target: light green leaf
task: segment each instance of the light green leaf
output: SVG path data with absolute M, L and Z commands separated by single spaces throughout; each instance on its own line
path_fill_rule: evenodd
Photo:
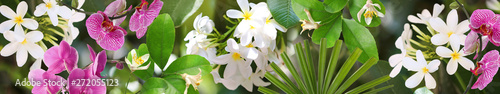
M 324 10 L 323 4 L 319 1 L 317 0 L 293 0 L 293 2 L 295 2 L 309 9 L 309 8 L 319 10 Z
M 345 42 L 350 52 L 353 52 L 356 48 L 360 48 L 363 52 L 358 60 L 363 63 L 367 61 L 368 59 L 372 57 L 378 60 L 379 57 L 378 54 L 377 46 L 375 40 L 369 30 L 363 26 L 352 20 L 345 19 L 344 18 L 343 23 L 342 33 L 345 40 Z
M 336 13 L 336 15 L 333 16 L 335 17 L 334 20 L 332 22 L 324 24 L 324 25 L 319 27 L 318 29 L 314 30 L 312 37 L 311 37 L 313 42 L 317 44 L 319 44 L 322 38 L 326 38 L 327 44 L 327 48 L 333 47 L 335 45 L 335 41 L 338 40 L 342 31 L 342 17 L 337 14 L 339 14 L 341 13 Z
M 434 93 L 424 86 L 424 87 L 419 88 L 415 90 L 414 94 L 434 94 Z
M 357 14 L 362 8 L 366 3 L 367 0 L 350 0 L 348 8 L 349 6 L 350 13 L 353 19 L 357 22 L 364 26 L 371 27 L 375 27 L 381 24 L 381 20 L 378 16 L 373 18 L 370 24 L 368 26 L 366 23 L 364 19 L 364 15 L 362 14 L 360 18 L 361 18 L 359 22 L 359 19 L 358 21 Z M 384 14 L 385 14 L 385 8 L 383 4 L 378 0 L 373 0 L 371 1 L 375 4 L 379 4 L 381 8 L 381 9 L 376 8 L 376 9 Z
M 272 14 L 274 19 L 280 24 L 287 28 L 289 28 L 298 24 L 299 24 L 299 20 L 300 20 L 294 12 L 292 8 L 291 1 L 289 0 L 268 0 L 267 3 L 271 13 Z
M 163 79 L 161 78 L 154 77 L 147 79 L 143 86 L 143 93 L 146 94 L 158 94 L 165 93 L 165 90 L 168 86 L 167 82 Z
M 174 24 L 172 20 L 168 14 L 162 14 L 157 17 L 149 27 L 147 35 L 147 47 L 149 51 L 150 55 L 150 58 L 162 69 L 164 68 L 166 64 L 173 49 L 175 41 L 175 31 Z
M 336 13 L 343 9 L 347 4 L 347 2 L 350 0 L 324 0 L 323 4 L 324 3 L 325 10 L 332 13 Z
M 166 94 L 183 94 L 186 87 L 186 83 L 182 78 L 180 75 L 169 75 L 163 78 L 166 82 L 168 86 L 166 89 Z
M 175 26 L 179 26 L 183 24 L 186 20 L 198 10 L 202 4 L 204 0 L 161 0 L 165 3 L 164 4 L 160 13 L 167 13 L 171 15 L 172 17 L 172 19 L 175 24 Z
M 198 55 L 186 55 L 175 60 L 167 69 L 167 70 L 163 73 L 167 75 L 170 74 L 181 74 L 186 73 L 190 75 L 195 75 L 199 73 L 201 68 L 202 74 L 202 75 L 207 74 L 212 71 L 209 61 L 205 59 L 205 58 Z

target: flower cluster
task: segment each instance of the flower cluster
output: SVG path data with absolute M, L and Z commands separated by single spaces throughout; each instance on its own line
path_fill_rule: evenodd
M 215 35 L 217 37 L 219 32 L 215 30 L 213 21 L 206 16 L 198 15 L 195 20 L 193 25 L 195 29 L 187 34 L 184 40 L 189 41 L 186 45 L 187 47 L 186 54 L 196 54 L 205 57 L 213 64 L 222 65 L 226 65 L 223 74 L 223 78 L 220 77 L 219 72 L 219 66 L 211 72 L 216 83 L 222 83 L 227 88 L 231 90 L 236 89 L 240 85 L 249 91 L 252 91 L 253 85 L 258 86 L 266 86 L 271 84 L 262 80 L 264 74 L 268 71 L 268 67 L 269 62 L 279 63 L 279 62 L 276 50 L 276 39 L 278 31 L 286 32 L 285 28 L 277 23 L 272 17 L 266 3 L 262 2 L 257 4 L 250 3 L 246 0 L 236 0 L 241 10 L 229 9 L 226 14 L 229 18 L 242 19 L 235 28 L 234 32 L 230 31 L 232 36 L 223 36 L 226 37 L 235 37 L 227 39 L 227 42 L 223 43 L 217 43 L 210 37 Z M 217 47 L 224 48 L 227 53 L 221 51 L 217 51 Z M 256 68 L 251 67 L 252 62 L 256 64 Z M 238 42 L 233 38 L 238 38 L 240 42 Z M 214 31 L 218 34 L 210 34 Z

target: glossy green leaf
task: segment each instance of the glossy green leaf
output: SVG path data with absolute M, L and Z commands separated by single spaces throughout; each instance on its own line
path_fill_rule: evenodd
M 346 94 L 358 94 L 364 91 L 374 87 L 381 84 L 382 83 L 387 81 L 391 79 L 389 76 L 390 75 L 386 75 L 384 76 L 383 76 L 369 82 L 363 84 L 345 93 Z
M 301 93 L 307 93 L 305 84 L 303 83 L 305 83 L 303 79 L 302 81 L 300 74 L 299 76 L 298 72 L 294 66 L 290 59 L 286 53 L 287 52 L 283 52 L 281 55 L 283 59 L 283 62 L 285 62 L 285 64 L 289 70 L 289 71 L 292 75 L 298 85 L 299 87 L 300 85 Z
M 334 21 L 332 20 L 336 18 L 336 15 L 342 14 L 340 12 L 338 13 L 332 13 L 328 12 L 325 10 L 319 10 L 315 9 L 307 8 L 295 2 L 292 2 L 292 6 L 293 10 L 298 17 L 303 20 L 306 19 L 308 20 L 307 16 L 304 10 L 305 9 L 309 9 L 307 10 L 311 13 L 311 17 L 312 17 L 314 21 L 318 22 L 322 21 L 320 22 L 328 23 L 330 21 Z
M 342 33 L 345 40 L 345 44 L 346 44 L 350 52 L 352 52 L 357 48 L 359 48 L 364 51 L 363 52 L 358 60 L 361 62 L 365 62 L 370 58 L 372 57 L 377 59 L 377 61 L 379 57 L 378 55 L 377 46 L 375 40 L 372 35 L 367 28 L 352 20 L 345 19 L 344 18 L 343 23 Z
M 147 79 L 143 86 L 143 93 L 148 94 L 154 94 L 152 93 L 156 94 L 165 93 L 165 90 L 168 86 L 167 82 L 163 79 L 161 78 L 154 77 Z
M 168 60 L 173 49 L 175 41 L 175 31 L 174 24 L 172 20 L 168 14 L 162 14 L 157 17 L 149 27 L 147 35 L 147 47 L 150 53 L 150 58 L 161 68 L 159 69 L 163 69 L 167 63 Z
M 329 23 L 325 24 L 314 31 L 312 37 L 311 37 L 313 42 L 317 44 L 319 44 L 321 40 L 321 39 L 326 38 L 326 47 L 329 48 L 334 46 L 335 45 L 335 41 L 338 40 L 341 34 L 342 30 L 342 17 L 338 15 L 335 15 L 338 17 L 335 17 L 333 21 Z
M 175 60 L 167 69 L 164 73 L 165 74 L 181 74 L 186 73 L 190 75 L 195 75 L 199 73 L 201 68 L 202 74 L 202 75 L 207 74 L 209 74 L 211 71 L 212 70 L 209 61 L 205 59 L 205 58 L 198 55 L 186 55 Z
M 357 22 L 363 25 L 363 26 L 374 27 L 375 27 L 381 24 L 381 20 L 378 16 L 373 18 L 370 24 L 368 26 L 366 23 L 364 19 L 364 13 L 360 16 L 362 16 L 360 20 L 358 20 L 357 15 L 357 14 L 362 8 L 366 3 L 367 0 L 350 0 L 348 5 L 350 12 L 352 18 Z M 381 9 L 376 8 L 376 9 L 384 14 L 385 14 L 385 8 L 383 4 L 378 0 L 373 0 L 371 1 L 375 4 L 379 4 L 381 8 Z
M 302 5 L 303 6 L 309 9 L 309 8 L 319 10 L 324 10 L 323 4 L 319 1 L 317 0 L 292 0 L 292 1 Z
M 335 93 L 337 94 L 341 94 L 342 93 L 356 81 L 362 75 L 377 62 L 377 59 L 372 58 L 370 59 L 365 63 L 356 71 L 343 83 Z
M 175 26 L 179 26 L 183 24 L 186 20 L 198 10 L 202 4 L 204 0 L 161 0 L 165 3 L 164 4 L 160 13 L 166 13 L 170 14 L 175 25 Z
M 333 81 L 330 85 L 328 90 L 328 94 L 333 94 L 341 84 L 344 80 L 346 76 L 349 72 L 352 67 L 360 55 L 361 55 L 362 52 L 363 51 L 358 48 L 357 47 L 354 51 L 345 62 L 342 66 L 341 68 L 335 77 Z
M 264 94 L 281 94 L 277 92 L 265 87 L 260 87 L 259 86 L 258 91 Z
M 266 79 L 267 79 L 271 82 L 276 86 L 282 90 L 286 93 L 290 94 L 294 93 L 291 86 L 289 85 L 284 85 L 286 84 L 282 82 L 273 75 L 271 73 L 267 72 L 265 74 Z
M 294 12 L 292 8 L 291 1 L 289 0 L 267 0 L 267 4 L 274 19 L 280 24 L 287 28 L 289 28 L 291 27 L 299 24 L 299 20 L 300 20 Z
M 340 10 L 341 10 L 348 4 L 346 3 L 350 0 L 324 0 L 323 4 L 324 3 L 325 10 L 332 13 L 340 12 Z
M 166 82 L 168 86 L 167 87 L 165 92 L 167 93 L 165 94 L 183 94 L 186 87 L 185 83 L 186 83 L 182 78 L 180 75 L 169 75 L 163 78 Z

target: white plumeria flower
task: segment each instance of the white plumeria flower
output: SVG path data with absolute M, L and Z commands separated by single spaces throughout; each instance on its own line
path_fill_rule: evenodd
M 261 72 L 253 73 L 252 74 L 249 78 L 245 79 L 244 80 L 241 85 L 248 91 L 252 92 L 253 88 L 253 85 L 258 86 L 267 86 L 271 84 L 272 83 L 266 82 L 265 83 L 262 79 L 263 76 L 264 78 L 265 72 L 263 71 L 259 71 Z
M 417 13 L 417 17 L 413 15 L 409 15 L 407 19 L 411 22 L 413 23 L 417 23 L 429 25 L 429 19 L 432 18 L 437 18 L 438 16 L 442 11 L 445 7 L 444 4 L 439 5 L 439 4 L 435 3 L 437 4 L 434 4 L 433 10 L 433 14 L 430 13 L 429 10 L 425 9 L 421 12 L 423 13 Z
M 436 82 L 435 80 L 430 73 L 432 73 L 439 69 L 440 61 L 436 59 L 434 60 L 433 60 L 427 64 L 427 62 L 424 57 L 421 51 L 419 49 L 416 53 L 416 57 L 417 61 L 416 61 L 410 57 L 405 57 L 403 60 L 403 66 L 409 70 L 410 71 L 417 71 L 417 73 L 416 73 L 407 79 L 405 83 L 405 86 L 409 88 L 413 88 L 420 84 L 420 83 L 425 76 L 425 83 L 426 87 L 430 89 L 434 89 L 436 86 Z
M 23 1 L 21 1 L 18 5 L 15 13 L 12 9 L 5 5 L 0 6 L 0 12 L 1 14 L 11 20 L 3 21 L 0 25 L 0 33 L 4 33 L 5 31 L 10 30 L 15 24 L 14 31 L 17 32 L 24 32 L 23 27 L 22 29 L 21 25 L 29 29 L 34 30 L 38 28 L 38 22 L 35 20 L 28 18 L 23 18 L 25 15 L 27 11 L 28 7 L 27 3 Z
M 70 18 L 66 20 L 67 22 L 67 27 L 64 28 L 65 33 L 63 39 L 64 40 L 70 44 L 72 44 L 73 40 L 77 38 L 75 37 L 78 37 L 79 33 L 79 29 L 74 26 L 73 23 L 75 22 L 79 22 L 85 19 L 86 13 L 76 12 L 76 10 L 70 10 L 72 11 L 71 14 L 72 14 Z M 75 8 L 80 9 L 81 9 L 82 6 L 85 1 L 86 0 L 79 0 L 78 3 L 79 3 L 77 7 Z
M 411 29 L 409 24 L 407 22 L 404 26 L 404 29 L 401 35 L 401 37 L 403 42 L 403 46 L 406 47 L 412 48 L 410 43 L 410 39 L 411 41 L 413 31 Z M 398 46 L 400 45 L 395 45 Z
M 37 5 L 35 11 L 34 10 L 34 15 L 38 17 L 44 15 L 46 12 L 50 19 L 52 24 L 55 26 L 59 25 L 58 24 L 58 19 L 57 15 L 59 15 L 63 18 L 65 19 L 69 19 L 72 15 L 71 13 L 72 13 L 71 9 L 65 6 L 59 6 L 55 0 L 43 0 L 44 2 L 44 3 Z
M 214 24 L 212 20 L 210 20 L 208 16 L 203 16 L 202 18 L 202 14 L 201 14 L 197 16 L 193 24 L 193 27 L 196 29 L 189 32 L 184 39 L 186 41 L 190 41 L 184 45 L 188 46 L 187 47 L 186 53 L 189 54 L 196 54 L 206 58 L 208 60 L 212 63 L 213 63 L 216 56 L 216 48 L 210 46 L 210 40 L 207 39 L 207 34 L 211 33 L 213 30 L 213 28 Z
M 220 61 L 214 63 L 223 64 L 227 64 L 226 68 L 224 72 L 224 77 L 231 77 L 234 75 L 239 74 L 245 78 L 247 78 L 251 75 L 252 71 L 252 69 L 250 65 L 251 63 L 244 60 L 244 58 L 248 58 L 244 55 L 241 54 L 243 54 L 240 49 L 240 47 L 236 42 L 235 40 L 231 38 L 232 39 L 228 39 L 227 44 L 226 51 L 230 53 L 216 57 L 218 58 L 216 59 Z M 252 60 L 247 60 L 250 61 Z
M 249 6 L 249 4 L 247 0 L 237 0 L 237 2 L 240 7 L 242 11 L 235 10 L 233 9 L 229 9 L 226 13 L 228 17 L 233 18 L 243 18 L 243 19 L 238 25 L 234 33 L 234 36 L 238 38 L 242 37 L 246 37 L 239 40 L 245 45 L 249 44 L 248 38 L 251 38 L 249 39 L 250 41 L 253 36 L 253 35 L 247 33 L 257 26 L 262 27 L 263 23 L 260 23 L 260 21 L 264 21 L 265 19 L 270 13 L 267 7 L 267 4 L 265 3 L 260 3 L 256 5 L 254 5 L 250 11 Z M 242 34 L 247 34 L 246 36 Z
M 260 52 L 259 51 L 258 49 L 257 51 L 257 47 L 256 49 L 254 45 L 256 44 L 255 42 L 247 45 L 241 45 L 240 43 L 240 46 L 241 50 L 239 50 L 243 53 L 241 53 L 245 58 L 246 56 L 246 59 L 254 60 L 258 58 L 256 57 L 258 57 Z
M 268 17 L 266 17 L 265 24 L 263 25 L 263 29 L 262 33 L 263 32 L 267 35 L 271 37 L 272 40 L 275 40 L 276 39 L 277 31 L 276 29 L 280 30 L 282 32 L 286 32 L 286 28 L 278 23 L 273 19 L 272 18 L 271 20 L 272 16 L 270 13 Z
M 486 6 L 490 9 L 499 11 L 497 10 L 500 10 L 500 2 L 496 0 L 486 0 Z
M 459 63 L 463 68 L 464 68 L 467 70 L 474 69 L 474 67 L 475 67 L 473 62 L 467 58 L 464 57 L 468 55 L 469 54 L 465 54 L 463 50 L 464 49 L 460 50 L 460 43 L 458 42 L 459 38 L 459 37 L 455 35 L 451 35 L 450 40 L 450 45 L 452 49 L 452 50 L 442 46 L 437 47 L 436 50 L 436 54 L 444 58 L 450 58 L 450 59 L 447 65 L 447 73 L 450 75 L 454 74 L 456 71 Z
M 446 24 L 441 18 L 431 18 L 429 21 L 430 26 L 438 32 L 440 32 L 432 37 L 431 40 L 432 44 L 437 45 L 442 45 L 447 43 L 451 40 L 448 38 L 452 35 L 457 35 L 459 38 L 458 42 L 462 45 L 466 44 L 465 43 L 466 36 L 464 33 L 468 31 L 470 28 L 468 27 L 469 23 L 469 21 L 467 20 L 461 21 L 463 22 L 458 23 L 458 15 L 456 10 L 454 9 L 452 9 L 448 15 L 446 20 Z
M 139 70 L 144 70 L 148 68 L 151 63 L 147 63 L 149 64 L 145 66 L 140 66 L 143 64 L 147 61 L 148 61 L 149 57 L 149 54 L 145 54 L 141 56 L 138 56 L 138 55 L 135 50 L 136 49 L 132 49 L 130 53 L 131 53 L 132 58 L 130 62 L 127 57 L 125 57 L 125 61 L 129 67 L 132 71 Z
M 4 34 L 5 39 L 11 42 L 5 46 L 0 52 L 2 56 L 6 57 L 16 53 L 16 60 L 19 67 L 21 67 L 25 64 L 28 57 L 28 52 L 32 57 L 37 58 L 43 58 L 44 51 L 39 45 L 35 44 L 35 43 L 43 39 L 43 35 L 44 34 L 39 31 L 32 31 L 26 34 L 23 33 L 25 32 L 18 32 L 6 31 Z
M 392 55 L 389 59 L 389 62 L 390 66 L 394 68 L 391 72 L 390 74 L 390 78 L 391 76 L 392 78 L 398 75 L 402 67 L 403 63 L 402 64 L 403 58 L 404 58 L 408 56 L 408 55 L 405 48 L 403 44 L 404 44 L 403 41 L 402 37 L 399 37 L 396 41 L 395 43 L 396 47 L 397 48 L 401 50 L 401 54 L 396 54 Z
M 358 21 L 361 22 L 361 15 L 362 13 L 365 18 L 365 22 L 368 26 L 370 24 L 374 16 L 377 17 L 377 16 L 380 17 L 384 17 L 384 14 L 379 11 L 374 7 L 377 7 L 378 9 L 382 9 L 381 8 L 379 4 L 374 4 L 371 0 L 367 0 L 365 5 L 362 8 L 357 14 Z

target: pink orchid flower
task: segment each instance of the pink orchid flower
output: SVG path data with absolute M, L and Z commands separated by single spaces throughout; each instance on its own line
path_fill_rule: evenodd
M 54 46 L 50 48 L 45 52 L 43 61 L 48 68 L 47 72 L 51 74 L 57 74 L 65 70 L 69 71 L 70 73 L 73 69 L 77 68 L 78 57 L 78 53 L 76 49 L 72 47 L 65 41 L 60 41 L 62 42 L 58 45 L 60 46 Z
M 126 1 L 124 0 L 118 0 L 114 1 L 107 6 L 104 12 L 106 15 L 110 15 L 111 17 L 115 17 L 126 14 L 128 11 L 132 9 L 132 6 L 130 6 L 126 11 L 125 9 L 126 5 Z M 113 23 L 117 26 L 121 24 L 126 18 L 126 16 L 123 16 L 123 17 L 116 19 L 113 20 Z
M 500 16 L 499 14 L 494 14 L 494 12 L 490 10 L 486 9 L 478 9 L 473 12 L 470 18 L 470 22 L 469 28 L 474 32 L 482 34 L 483 36 L 487 36 L 490 42 L 494 44 L 496 46 L 500 46 L 500 29 L 498 26 L 500 23 L 498 25 L 498 19 Z
M 107 50 L 111 50 L 115 51 L 122 47 L 124 43 L 124 36 L 128 33 L 124 29 L 119 26 L 118 26 L 111 21 L 106 14 L 100 11 L 97 12 L 99 13 L 92 14 L 86 21 L 86 26 L 90 37 L 96 40 L 97 44 L 101 46 L 103 49 Z
M 148 8 L 148 2 L 144 0 L 142 0 L 142 2 L 139 6 L 135 8 L 136 10 L 132 16 L 131 16 L 129 24 L 130 30 L 136 32 L 136 35 L 139 39 L 144 36 L 147 30 L 147 27 L 152 24 L 153 20 L 158 16 L 160 11 L 162 8 L 163 2 L 159 0 L 154 0 Z
M 492 81 L 498 70 L 500 61 L 499 60 L 500 56 L 498 51 L 496 50 L 492 50 L 485 54 L 481 61 L 477 64 L 479 66 L 475 69 L 471 70 L 476 76 L 479 74 L 481 74 L 478 78 L 474 85 L 470 88 L 472 89 L 475 89 L 480 88 L 478 89 L 482 90 Z
M 106 92 L 106 86 L 104 82 L 100 80 L 101 79 L 97 76 L 93 75 L 85 75 L 88 74 L 84 70 L 80 69 L 76 68 L 78 69 L 74 69 L 69 75 L 68 78 L 68 82 L 77 81 L 77 82 L 79 81 L 83 83 L 77 84 L 68 84 L 68 92 L 71 94 L 105 94 Z M 81 79 L 89 79 L 90 81 L 81 81 Z M 89 82 L 91 82 L 92 85 L 89 84 Z M 88 84 L 90 85 L 87 85 Z
M 471 54 L 477 51 L 479 51 L 479 41 L 480 41 L 478 37 L 479 37 L 477 33 L 475 32 L 470 32 L 467 36 L 465 42 L 464 49 L 464 53 L 467 54 Z M 487 38 L 487 36 L 483 36 L 482 39 L 482 46 L 481 50 L 484 50 L 487 45 L 489 41 Z M 478 55 L 478 54 L 477 52 L 473 59 L 476 59 Z
M 30 82 L 35 82 L 30 84 L 34 85 L 33 86 L 32 93 L 35 94 L 55 94 L 66 84 L 66 80 L 60 76 L 44 71 L 46 70 L 40 69 L 36 69 L 31 71 L 30 71 L 28 75 L 28 80 L 29 78 Z M 49 79 L 51 81 L 59 82 L 61 83 L 54 84 L 51 82 L 52 83 L 48 83 Z M 38 84 L 35 84 L 36 83 Z
M 83 70 L 87 73 L 89 73 L 86 75 L 92 75 L 92 76 L 94 75 L 99 77 L 102 78 L 101 74 L 100 73 L 104 70 L 107 60 L 107 56 L 105 51 L 104 50 L 100 52 L 96 55 L 96 54 L 92 48 L 91 49 L 90 45 L 87 45 L 89 50 L 90 54 L 89 56 L 91 61 L 93 61 L 93 63 L 92 63 L 85 69 Z

